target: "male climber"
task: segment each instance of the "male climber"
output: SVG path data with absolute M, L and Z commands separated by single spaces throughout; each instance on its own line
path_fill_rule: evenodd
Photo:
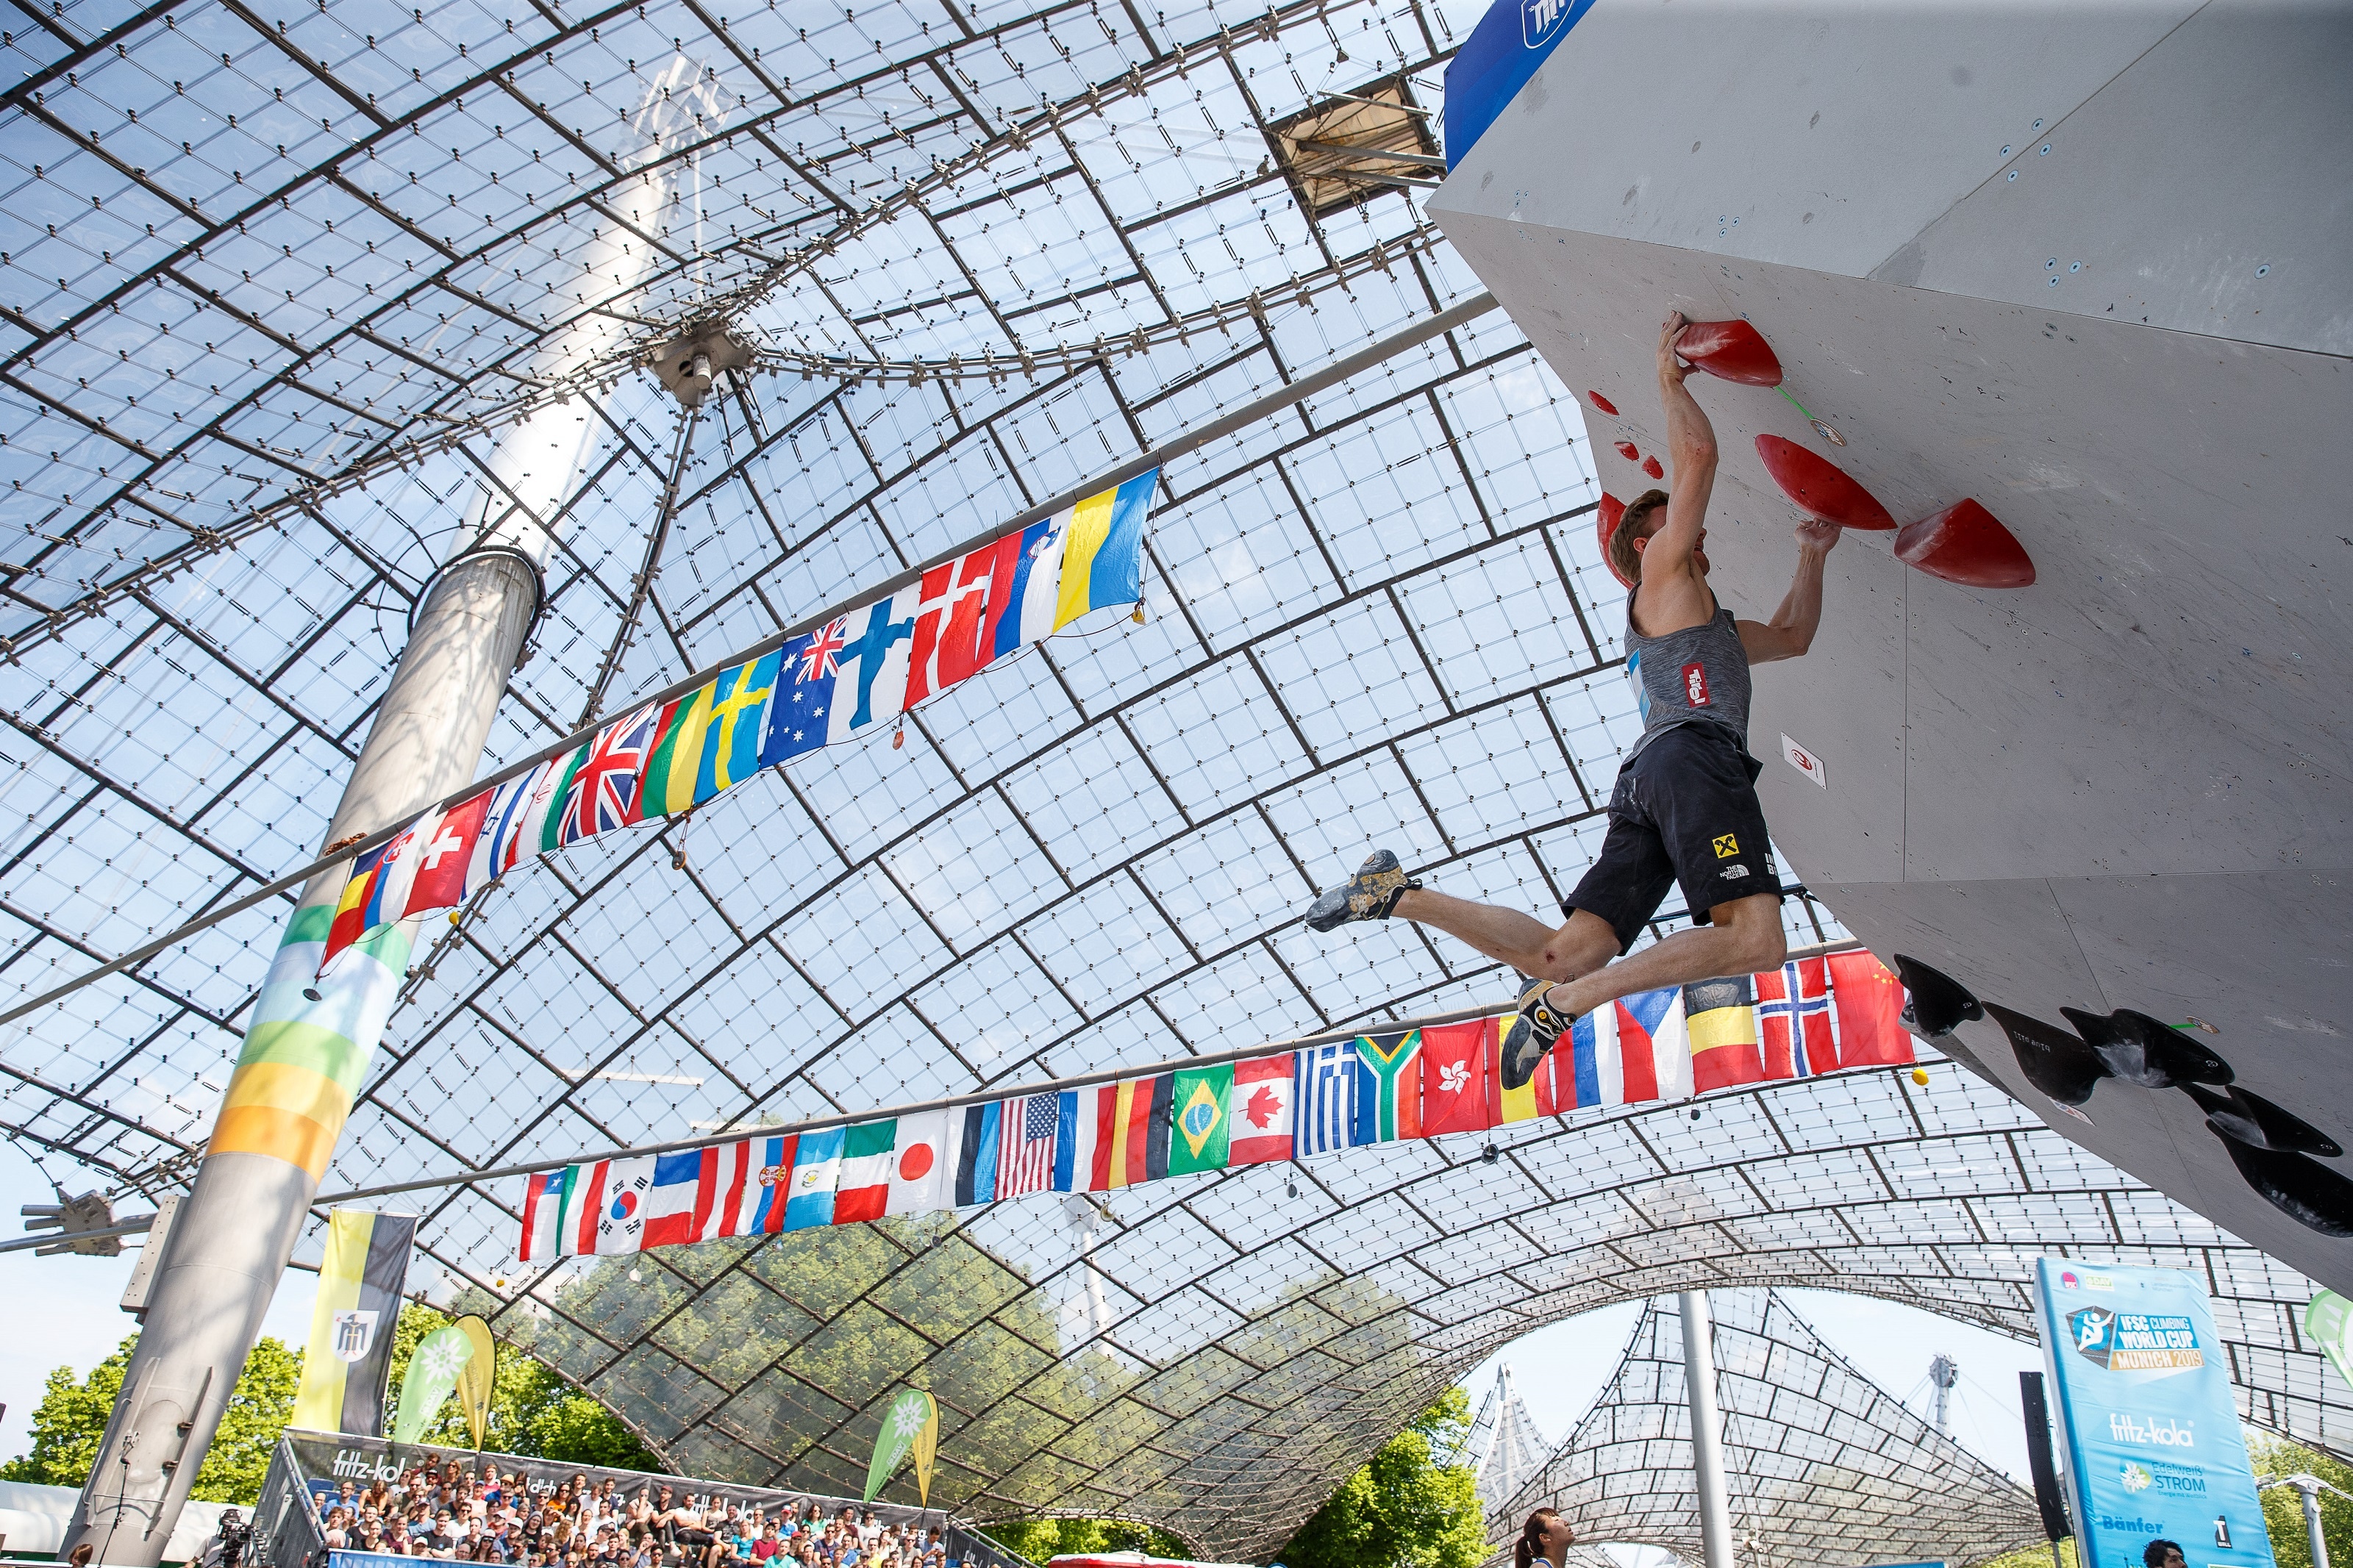
M 1799 558 L 1791 587 L 1769 623 L 1736 619 L 1710 592 L 1704 519 L 1718 459 L 1713 429 L 1685 384 L 1694 367 L 1681 363 L 1673 347 L 1687 321 L 1678 310 L 1663 322 L 1656 354 L 1675 489 L 1648 491 L 1628 506 L 1608 548 L 1614 565 L 1636 584 L 1628 601 L 1627 666 L 1644 730 L 1621 765 L 1609 809 L 1609 825 L 1599 856 L 1563 906 L 1567 922 L 1553 931 L 1520 911 L 1450 897 L 1409 878 L 1392 851 L 1377 851 L 1348 883 L 1319 895 L 1306 919 L 1314 930 L 1395 915 L 1433 925 L 1536 981 L 1523 995 L 1499 1065 L 1505 1088 L 1522 1087 L 1576 1017 L 1626 994 L 1777 967 L 1785 956 L 1778 879 L 1754 783 L 1762 768 L 1746 749 L 1751 663 L 1796 658 L 1807 652 L 1820 620 L 1825 558 L 1841 531 L 1837 524 L 1808 520 L 1796 530 Z M 1697 925 L 1623 958 L 1672 886 L 1678 884 Z

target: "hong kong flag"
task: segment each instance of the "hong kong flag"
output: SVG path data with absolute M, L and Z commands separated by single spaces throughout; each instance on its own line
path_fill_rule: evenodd
M 1420 1057 L 1421 1125 L 1423 1135 L 1486 1131 L 1493 1124 L 1488 1073 L 1491 1052 L 1486 1048 L 1496 1028 L 1493 1019 L 1478 1019 L 1423 1029 Z
M 404 912 L 411 917 L 457 907 L 464 899 L 467 870 L 474 843 L 487 813 L 493 792 L 486 790 L 448 810 L 412 853 L 417 857 L 417 868 Z

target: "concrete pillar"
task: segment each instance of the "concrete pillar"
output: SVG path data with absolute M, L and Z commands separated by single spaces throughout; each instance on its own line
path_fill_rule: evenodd
M 1705 1568 L 1734 1568 L 1733 1544 L 1721 1450 L 1721 1420 L 1717 1405 L 1713 1348 L 1713 1327 L 1705 1291 L 1684 1291 L 1679 1297 L 1691 1427 Z
M 191 1194 L 179 1207 L 125 1383 L 67 1535 L 67 1547 L 92 1544 L 97 1563 L 146 1567 L 158 1563 L 289 1259 L 406 970 L 412 937 L 406 926 L 389 927 L 354 947 L 324 981 L 313 980 L 344 872 L 324 872 L 306 887 L 270 968 Z M 518 552 L 503 547 L 459 558 L 434 583 L 329 829 L 327 842 L 394 824 L 470 781 L 541 593 L 537 569 Z

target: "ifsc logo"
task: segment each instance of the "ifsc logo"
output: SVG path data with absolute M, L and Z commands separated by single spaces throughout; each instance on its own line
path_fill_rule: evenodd
M 1524 43 L 1530 50 L 1541 48 L 1551 43 L 1567 26 L 1575 0 L 1521 0 Z

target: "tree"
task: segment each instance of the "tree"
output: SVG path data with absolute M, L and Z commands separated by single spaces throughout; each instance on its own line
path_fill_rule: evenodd
M 1450 1389 L 1345 1480 L 1277 1555 L 1290 1568 L 1473 1568 L 1487 1556 L 1482 1510 L 1470 1468 L 1436 1464 L 1435 1454 L 1454 1451 L 1472 1417 L 1467 1395 L 1461 1388 Z
M 271 1454 L 290 1414 L 300 1377 L 301 1356 L 273 1337 L 264 1337 L 256 1344 L 236 1384 L 216 1437 L 207 1452 L 191 1495 L 199 1500 L 250 1505 L 257 1500 Z M 137 1341 L 135 1332 L 79 1382 L 69 1367 L 56 1368 L 46 1381 L 44 1395 L 32 1418 L 33 1443 L 30 1452 L 0 1467 L 0 1479 L 79 1488 L 86 1482 Z
M 604 1405 L 567 1385 L 546 1365 L 502 1344 L 485 1440 L 489 1448 L 566 1463 L 650 1471 L 661 1468 L 655 1456 Z M 249 1506 L 257 1501 L 269 1461 L 292 1410 L 303 1357 L 273 1337 L 259 1340 L 246 1363 L 191 1494 L 195 1499 Z M 67 1366 L 52 1371 L 32 1420 L 31 1451 L 0 1466 L 0 1479 L 80 1488 L 87 1479 L 138 1339 L 135 1332 L 81 1380 Z M 451 1321 L 430 1308 L 405 1304 L 396 1326 L 388 1403 L 396 1402 L 409 1355 L 419 1339 Z M 424 1435 L 427 1442 L 461 1447 L 472 1443 L 462 1413 L 453 1399 Z
M 1062 1519 L 1039 1518 L 990 1524 L 987 1534 L 1001 1546 L 1033 1563 L 1044 1564 L 1054 1555 L 1138 1551 L 1156 1556 L 1182 1557 L 1190 1555 L 1184 1544 L 1175 1537 L 1147 1524 L 1111 1519 Z
M 663 1468 L 656 1456 L 603 1405 L 566 1385 L 548 1366 L 508 1344 L 501 1343 L 483 1446 L 490 1450 L 571 1463 L 649 1471 Z M 416 1346 L 423 1338 L 454 1320 L 420 1303 L 406 1303 L 396 1321 L 388 1384 L 386 1429 L 396 1420 L 399 1392 Z M 473 1438 L 459 1403 L 452 1397 L 421 1435 L 421 1441 L 452 1447 L 470 1447 Z
M 2297 1473 L 2310 1473 L 2343 1492 L 2353 1492 L 2353 1467 L 2284 1439 L 2248 1432 L 2252 1465 L 2260 1479 L 2277 1479 Z M 2260 1493 L 2276 1568 L 2313 1568 L 2301 1497 L 2295 1488 L 2268 1487 Z M 2353 1500 L 2325 1489 L 2318 1496 L 2325 1543 L 2332 1563 L 2353 1561 Z

